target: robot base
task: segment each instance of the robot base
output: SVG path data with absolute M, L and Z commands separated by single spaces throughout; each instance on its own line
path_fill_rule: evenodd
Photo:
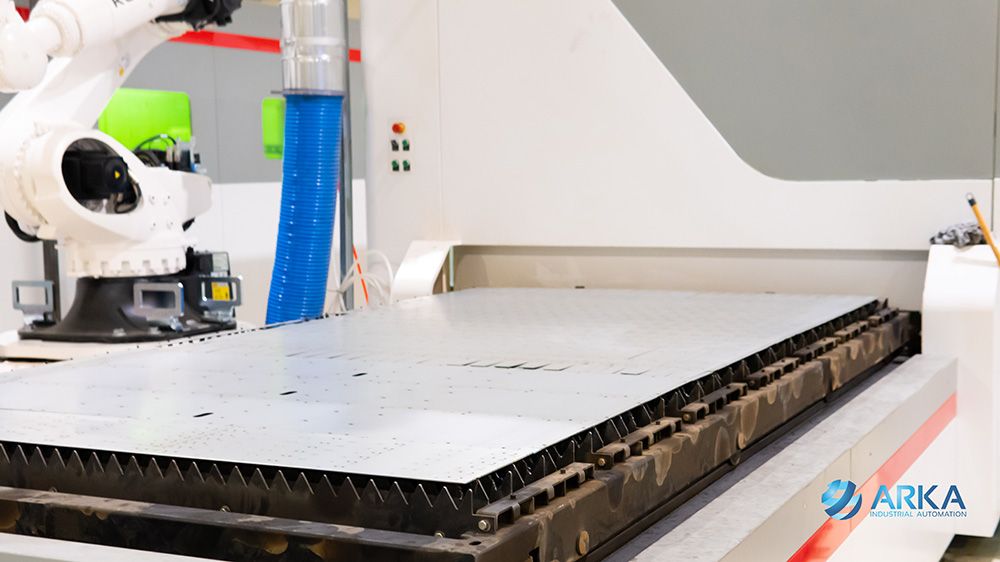
M 229 275 L 228 255 L 224 253 L 195 253 L 189 251 L 185 270 L 173 275 L 117 278 L 82 278 L 77 280 L 75 301 L 64 319 L 58 322 L 45 317 L 28 324 L 17 333 L 21 339 L 60 342 L 132 343 L 164 341 L 236 328 L 235 309 L 241 302 L 241 279 Z
M 168 340 L 236 328 L 235 318 L 222 319 L 207 318 L 196 300 L 201 298 L 199 287 L 203 280 L 200 276 L 174 276 L 131 278 L 84 278 L 77 280 L 75 301 L 64 319 L 57 323 L 37 322 L 24 327 L 18 333 L 22 339 L 65 342 L 129 343 Z M 141 306 L 137 307 L 134 298 L 137 288 L 153 286 L 184 287 L 177 294 L 187 295 L 182 306 L 171 306 L 181 313 L 160 318 L 150 317 Z M 158 307 L 154 310 L 165 310 Z

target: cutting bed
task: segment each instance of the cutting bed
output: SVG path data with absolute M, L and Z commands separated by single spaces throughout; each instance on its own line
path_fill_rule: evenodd
M 829 396 L 901 351 L 917 334 L 915 319 L 868 297 L 583 290 L 491 289 L 462 291 L 340 317 L 178 343 L 166 349 L 141 351 L 0 375 L 0 487 L 0 530 L 4 530 L 4 505 L 15 510 L 8 529 L 21 533 L 228 559 L 320 560 L 363 559 L 480 560 L 569 560 L 597 554 L 653 512 L 669 508 Z

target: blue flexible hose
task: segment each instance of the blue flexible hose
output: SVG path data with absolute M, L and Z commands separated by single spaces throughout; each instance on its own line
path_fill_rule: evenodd
M 276 253 L 270 289 L 266 322 L 270 324 L 322 316 L 324 309 L 334 224 L 337 190 L 340 178 L 343 98 L 338 96 L 287 95 L 286 106 L 282 196 Z

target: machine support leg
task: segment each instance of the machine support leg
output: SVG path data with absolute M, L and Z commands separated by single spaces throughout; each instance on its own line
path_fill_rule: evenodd
M 55 241 L 47 240 L 43 240 L 43 262 L 44 276 L 45 280 L 52 282 L 52 320 L 58 322 L 62 319 L 61 310 L 60 272 L 58 256 L 58 252 Z

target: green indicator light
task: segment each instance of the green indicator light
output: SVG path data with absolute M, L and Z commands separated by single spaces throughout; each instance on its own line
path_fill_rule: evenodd
M 392 168 L 392 171 L 398 172 L 400 170 L 400 166 L 399 161 L 395 160 L 393 160 L 391 164 Z
M 402 142 L 402 147 L 403 151 L 409 151 L 410 149 L 410 144 L 408 140 L 404 139 Z
M 409 171 L 411 170 L 411 165 L 409 161 L 408 160 L 404 160 L 403 163 L 403 170 L 408 172 Z

